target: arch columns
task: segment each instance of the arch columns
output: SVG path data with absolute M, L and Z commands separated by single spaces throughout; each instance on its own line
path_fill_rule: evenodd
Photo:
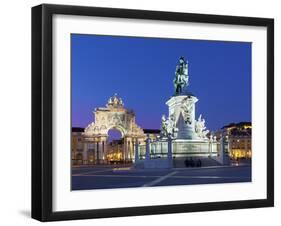
M 108 134 L 104 132 L 101 134 L 93 134 L 86 136 L 84 136 L 83 149 L 83 164 L 90 164 L 88 163 L 97 164 L 107 164 L 107 157 L 109 145 L 108 142 Z M 126 134 L 126 132 L 124 128 L 121 133 L 124 140 L 123 141 L 122 160 L 125 162 L 134 162 L 135 154 L 135 146 L 136 142 L 140 141 L 140 139 L 143 139 L 143 136 L 138 136 L 130 134 Z M 89 161 L 89 157 L 93 156 L 93 161 Z M 89 153 L 89 151 L 92 151 L 93 153 Z
M 123 154 L 122 152 L 124 162 L 126 162 L 128 158 L 127 154 L 128 150 L 128 146 L 127 143 L 128 145 L 127 141 L 127 137 L 125 135 L 124 137 L 123 152 Z
M 130 136 L 125 136 L 124 139 L 124 143 L 123 154 L 124 158 L 123 156 L 124 161 L 132 161 L 134 157 L 134 152 L 133 154 L 134 148 L 134 138 Z
M 98 164 L 102 163 L 102 153 L 103 155 L 102 150 L 103 152 L 102 147 L 103 149 L 102 144 L 101 137 L 96 137 L 95 140 L 94 144 L 95 150 L 95 163 Z
M 130 161 L 133 161 L 134 157 L 134 138 L 131 138 L 130 143 Z
M 83 164 L 88 164 L 88 145 L 87 141 L 84 141 L 83 146 Z
M 106 135 L 104 135 L 100 137 L 100 157 L 101 163 L 106 163 L 107 161 L 106 162 L 107 158 L 106 160 L 107 148 L 108 143 L 107 140 L 108 136 Z
M 134 161 L 136 164 L 139 160 L 139 150 L 138 152 L 139 145 L 137 137 L 134 142 Z

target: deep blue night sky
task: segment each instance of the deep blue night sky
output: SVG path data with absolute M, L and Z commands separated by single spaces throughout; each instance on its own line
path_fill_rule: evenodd
M 123 100 L 126 108 L 135 110 L 137 124 L 144 128 L 160 129 L 161 114 L 168 114 L 168 108 L 165 103 L 174 92 L 173 82 L 175 68 L 180 56 L 185 56 L 189 63 L 189 89 L 199 100 L 196 105 L 196 119 L 201 113 L 206 122 L 207 129 L 216 130 L 231 122 L 251 121 L 251 43 L 192 40 L 120 37 L 71 34 L 72 65 L 72 127 L 84 127 L 94 120 L 92 112 L 96 107 L 105 106 L 109 97 L 117 93 Z

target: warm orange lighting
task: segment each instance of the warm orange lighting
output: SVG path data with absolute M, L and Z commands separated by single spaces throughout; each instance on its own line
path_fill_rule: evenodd
M 245 158 L 251 158 L 251 151 L 248 150 L 247 152 L 245 149 L 232 149 L 230 152 L 230 157 L 234 159 Z
M 123 158 L 121 151 L 120 152 L 119 150 L 108 154 L 107 155 L 106 157 L 108 161 L 121 161 Z

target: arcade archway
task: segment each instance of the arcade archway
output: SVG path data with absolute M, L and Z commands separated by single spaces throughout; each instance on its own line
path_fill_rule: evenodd
M 91 123 L 85 128 L 85 132 L 83 134 L 84 139 L 83 160 L 86 164 L 89 160 L 88 155 L 91 151 L 94 159 L 92 162 L 95 164 L 106 163 L 110 162 L 110 154 L 114 154 L 114 151 L 109 150 L 109 144 L 108 135 L 109 131 L 113 129 L 117 130 L 121 133 L 122 141 L 122 145 L 117 146 L 117 153 L 122 153 L 118 155 L 123 162 L 131 162 L 134 157 L 134 148 L 135 142 L 145 139 L 145 135 L 143 130 L 136 124 L 135 119 L 135 115 L 134 111 L 125 108 L 122 99 L 115 94 L 113 97 L 109 98 L 108 102 L 105 107 L 100 107 L 95 109 L 94 114 L 95 121 Z
M 115 128 L 111 128 L 113 129 L 108 130 L 108 134 L 106 135 L 108 135 L 108 139 L 107 139 L 109 143 L 120 140 L 122 140 L 123 136 L 121 132 L 117 129 Z
M 106 157 L 107 161 L 111 164 L 118 164 L 123 162 L 124 157 L 124 153 L 123 149 L 124 145 L 124 141 L 123 134 L 118 130 L 119 129 L 113 128 L 109 130 L 108 129 L 107 146 L 107 150 Z

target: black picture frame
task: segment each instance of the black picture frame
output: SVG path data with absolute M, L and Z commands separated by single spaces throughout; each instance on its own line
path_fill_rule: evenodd
M 154 11 L 108 8 L 57 5 L 43 4 L 32 8 L 32 218 L 42 221 L 71 220 L 75 219 L 98 218 L 130 216 L 187 212 L 219 210 L 265 207 L 269 207 L 274 206 L 274 19 L 230 16 L 196 14 Z M 98 209 L 92 210 L 79 210 L 56 212 L 52 210 L 52 115 L 52 97 L 53 99 L 52 88 L 52 19 L 54 14 L 75 15 L 120 18 L 127 18 L 155 20 L 221 24 L 236 25 L 261 26 L 267 28 L 267 151 L 267 198 L 254 200 L 217 202 L 189 204 L 178 204 L 123 208 Z

